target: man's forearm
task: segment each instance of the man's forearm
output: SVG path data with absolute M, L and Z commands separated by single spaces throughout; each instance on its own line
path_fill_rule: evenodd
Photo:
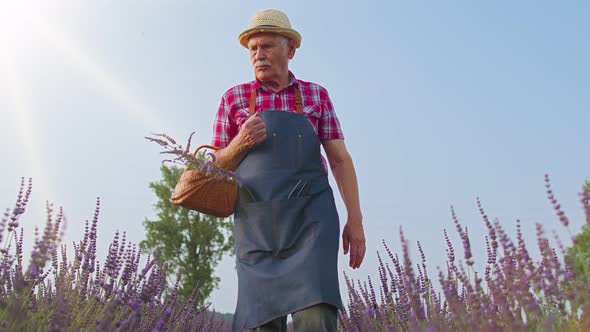
M 234 138 L 233 138 L 228 146 L 219 150 L 215 153 L 216 159 L 216 166 L 217 166 L 230 171 L 234 171 L 244 158 L 249 150 L 266 138 L 266 133 L 262 121 L 258 118 L 253 118 L 245 123 L 246 128 L 242 128 Z M 258 133 L 255 132 L 251 134 L 252 130 L 249 126 L 253 123 L 259 123 L 259 128 L 261 125 L 262 131 L 258 129 Z
M 216 162 L 215 161 L 216 166 L 220 167 L 226 170 L 233 171 L 237 168 L 246 155 L 248 151 L 240 146 L 239 140 L 233 139 L 227 147 L 220 149 L 215 152 Z
M 332 171 L 345 205 L 347 210 L 348 217 L 348 221 L 357 222 L 362 223 L 362 216 L 360 206 L 357 178 L 352 159 L 349 154 L 345 158 L 331 166 Z

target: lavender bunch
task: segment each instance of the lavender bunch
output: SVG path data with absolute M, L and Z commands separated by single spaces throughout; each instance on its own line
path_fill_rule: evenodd
M 160 134 L 152 133 L 153 137 L 146 136 L 145 138 L 150 141 L 158 144 L 164 148 L 164 151 L 160 152 L 162 154 L 171 155 L 175 157 L 172 159 L 166 159 L 162 161 L 178 164 L 187 167 L 187 169 L 199 170 L 207 175 L 211 175 L 216 180 L 225 180 L 239 183 L 237 185 L 243 185 L 235 173 L 230 171 L 225 170 L 215 165 L 216 158 L 213 153 L 208 153 L 206 154 L 211 160 L 207 160 L 190 152 L 191 140 L 194 133 L 193 131 L 188 137 L 186 148 L 176 142 L 177 141 L 165 134 Z

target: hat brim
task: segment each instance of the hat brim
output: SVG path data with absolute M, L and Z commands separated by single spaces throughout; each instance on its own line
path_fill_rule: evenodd
M 248 29 L 242 32 L 238 37 L 239 42 L 243 47 L 248 48 L 248 41 L 251 36 L 255 34 L 264 32 L 271 33 L 275 33 L 283 36 L 295 42 L 295 47 L 299 48 L 301 44 L 301 35 L 295 30 L 291 29 L 269 26 L 259 27 L 261 26 Z

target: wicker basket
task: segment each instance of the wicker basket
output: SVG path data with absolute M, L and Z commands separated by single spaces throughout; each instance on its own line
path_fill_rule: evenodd
M 236 181 L 228 179 L 216 179 L 211 175 L 206 174 L 199 170 L 186 169 L 183 173 L 175 188 L 172 198 L 172 203 L 205 214 L 217 217 L 227 217 L 234 213 L 237 198 L 238 188 Z M 201 148 L 208 148 L 218 150 L 218 148 L 210 145 L 202 145 L 195 150 L 194 155 L 196 155 Z

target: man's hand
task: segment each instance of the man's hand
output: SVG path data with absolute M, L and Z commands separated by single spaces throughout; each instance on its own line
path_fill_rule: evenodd
M 239 135 L 244 146 L 244 150 L 247 150 L 263 142 L 267 138 L 266 132 L 266 128 L 264 122 L 257 115 L 253 115 L 248 118 L 242 125 L 238 134 Z
M 350 217 L 344 228 L 342 236 L 344 254 L 346 255 L 350 250 L 350 258 L 349 263 L 350 267 L 354 269 L 359 268 L 364 258 L 366 250 L 366 246 L 364 232 L 361 220 L 351 220 Z
M 242 125 L 239 132 L 227 147 L 219 150 L 215 153 L 216 159 L 216 166 L 232 171 L 236 169 L 249 150 L 262 142 L 266 139 L 266 128 L 264 123 L 258 116 L 254 115 L 249 117 Z

